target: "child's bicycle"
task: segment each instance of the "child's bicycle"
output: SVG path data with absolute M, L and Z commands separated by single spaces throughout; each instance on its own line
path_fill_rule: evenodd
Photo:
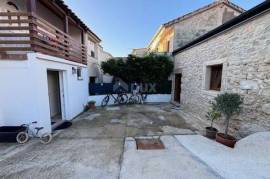
M 35 127 L 36 132 L 33 132 L 30 128 L 31 125 L 36 124 L 38 123 L 36 121 L 29 124 L 24 124 L 21 126 L 26 128 L 26 130 L 19 133 L 18 134 L 16 138 L 17 142 L 20 144 L 24 144 L 29 141 L 30 138 L 39 138 L 41 143 L 43 144 L 47 144 L 50 143 L 53 137 L 52 138 L 52 134 L 45 133 L 40 136 L 39 137 L 39 132 L 43 129 L 45 128 L 43 127 Z

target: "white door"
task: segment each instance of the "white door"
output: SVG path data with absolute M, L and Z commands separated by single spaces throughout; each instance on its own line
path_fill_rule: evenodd
M 49 71 L 47 72 L 48 80 L 48 94 L 49 98 L 50 110 L 51 118 L 53 118 L 61 116 L 61 104 L 60 95 L 59 78 L 59 72 L 55 71 Z

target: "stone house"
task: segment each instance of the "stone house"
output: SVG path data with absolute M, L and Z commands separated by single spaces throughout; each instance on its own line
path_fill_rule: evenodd
M 245 10 L 227 0 L 217 0 L 215 2 L 183 16 L 177 18 L 161 25 L 149 44 L 147 48 L 143 49 L 138 49 L 134 49 L 132 54 L 136 55 L 137 53 L 142 54 L 141 51 L 143 50 L 144 53 L 148 52 L 163 53 L 171 53 L 176 49 L 184 45 L 200 36 L 217 27 L 244 12 Z
M 131 53 L 133 55 L 138 57 L 142 57 L 146 55 L 147 55 L 148 49 L 146 48 L 135 48 L 137 49 L 133 49 Z
M 172 102 L 180 103 L 185 111 L 205 121 L 205 115 L 209 108 L 209 102 L 220 93 L 228 92 L 239 93 L 244 99 L 243 111 L 240 116 L 235 117 L 235 120 L 232 120 L 231 131 L 239 137 L 243 137 L 251 133 L 261 131 L 270 130 L 270 1 L 268 0 L 244 13 L 178 49 L 173 52 L 174 60 L 174 70 Z

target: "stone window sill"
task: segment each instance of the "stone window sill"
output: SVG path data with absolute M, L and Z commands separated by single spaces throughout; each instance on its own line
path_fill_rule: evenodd
M 220 94 L 221 94 L 221 91 L 207 90 L 202 90 L 202 93 L 209 96 L 216 97 Z

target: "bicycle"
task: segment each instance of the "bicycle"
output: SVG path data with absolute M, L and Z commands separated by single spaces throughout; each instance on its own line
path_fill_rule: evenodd
M 32 132 L 34 131 L 30 130 L 30 126 L 34 124 L 38 124 L 37 123 L 36 121 L 29 124 L 24 124 L 21 126 L 26 128 L 26 130 L 25 131 L 18 133 L 18 135 L 16 137 L 17 142 L 20 144 L 24 144 L 29 141 L 30 138 L 39 138 L 41 143 L 44 144 L 46 144 L 50 143 L 53 137 L 52 138 L 52 134 L 45 133 L 40 136 L 39 137 L 39 132 L 43 129 L 45 128 L 43 127 L 35 127 L 36 132 Z
M 148 94 L 146 93 L 140 93 L 141 98 L 141 102 L 142 104 L 146 101 Z
M 122 105 L 120 104 L 126 104 L 128 100 L 128 97 L 126 93 L 118 93 L 116 98 L 113 94 L 107 94 L 102 101 L 101 106 L 103 107 L 107 106 L 108 102 L 110 101 L 110 97 L 112 97 L 114 100 L 114 104 L 118 103 L 118 104 Z
M 131 94 L 131 96 L 130 96 L 128 101 L 130 105 L 131 104 L 144 104 L 144 102 L 145 102 L 147 98 L 147 94 L 137 93 L 139 94 Z
M 147 94 L 145 94 L 141 93 L 141 89 L 139 85 L 138 86 L 136 82 L 135 85 L 135 87 L 132 92 L 130 97 L 129 98 L 128 102 L 131 104 L 143 104 L 145 101 L 147 97 Z

